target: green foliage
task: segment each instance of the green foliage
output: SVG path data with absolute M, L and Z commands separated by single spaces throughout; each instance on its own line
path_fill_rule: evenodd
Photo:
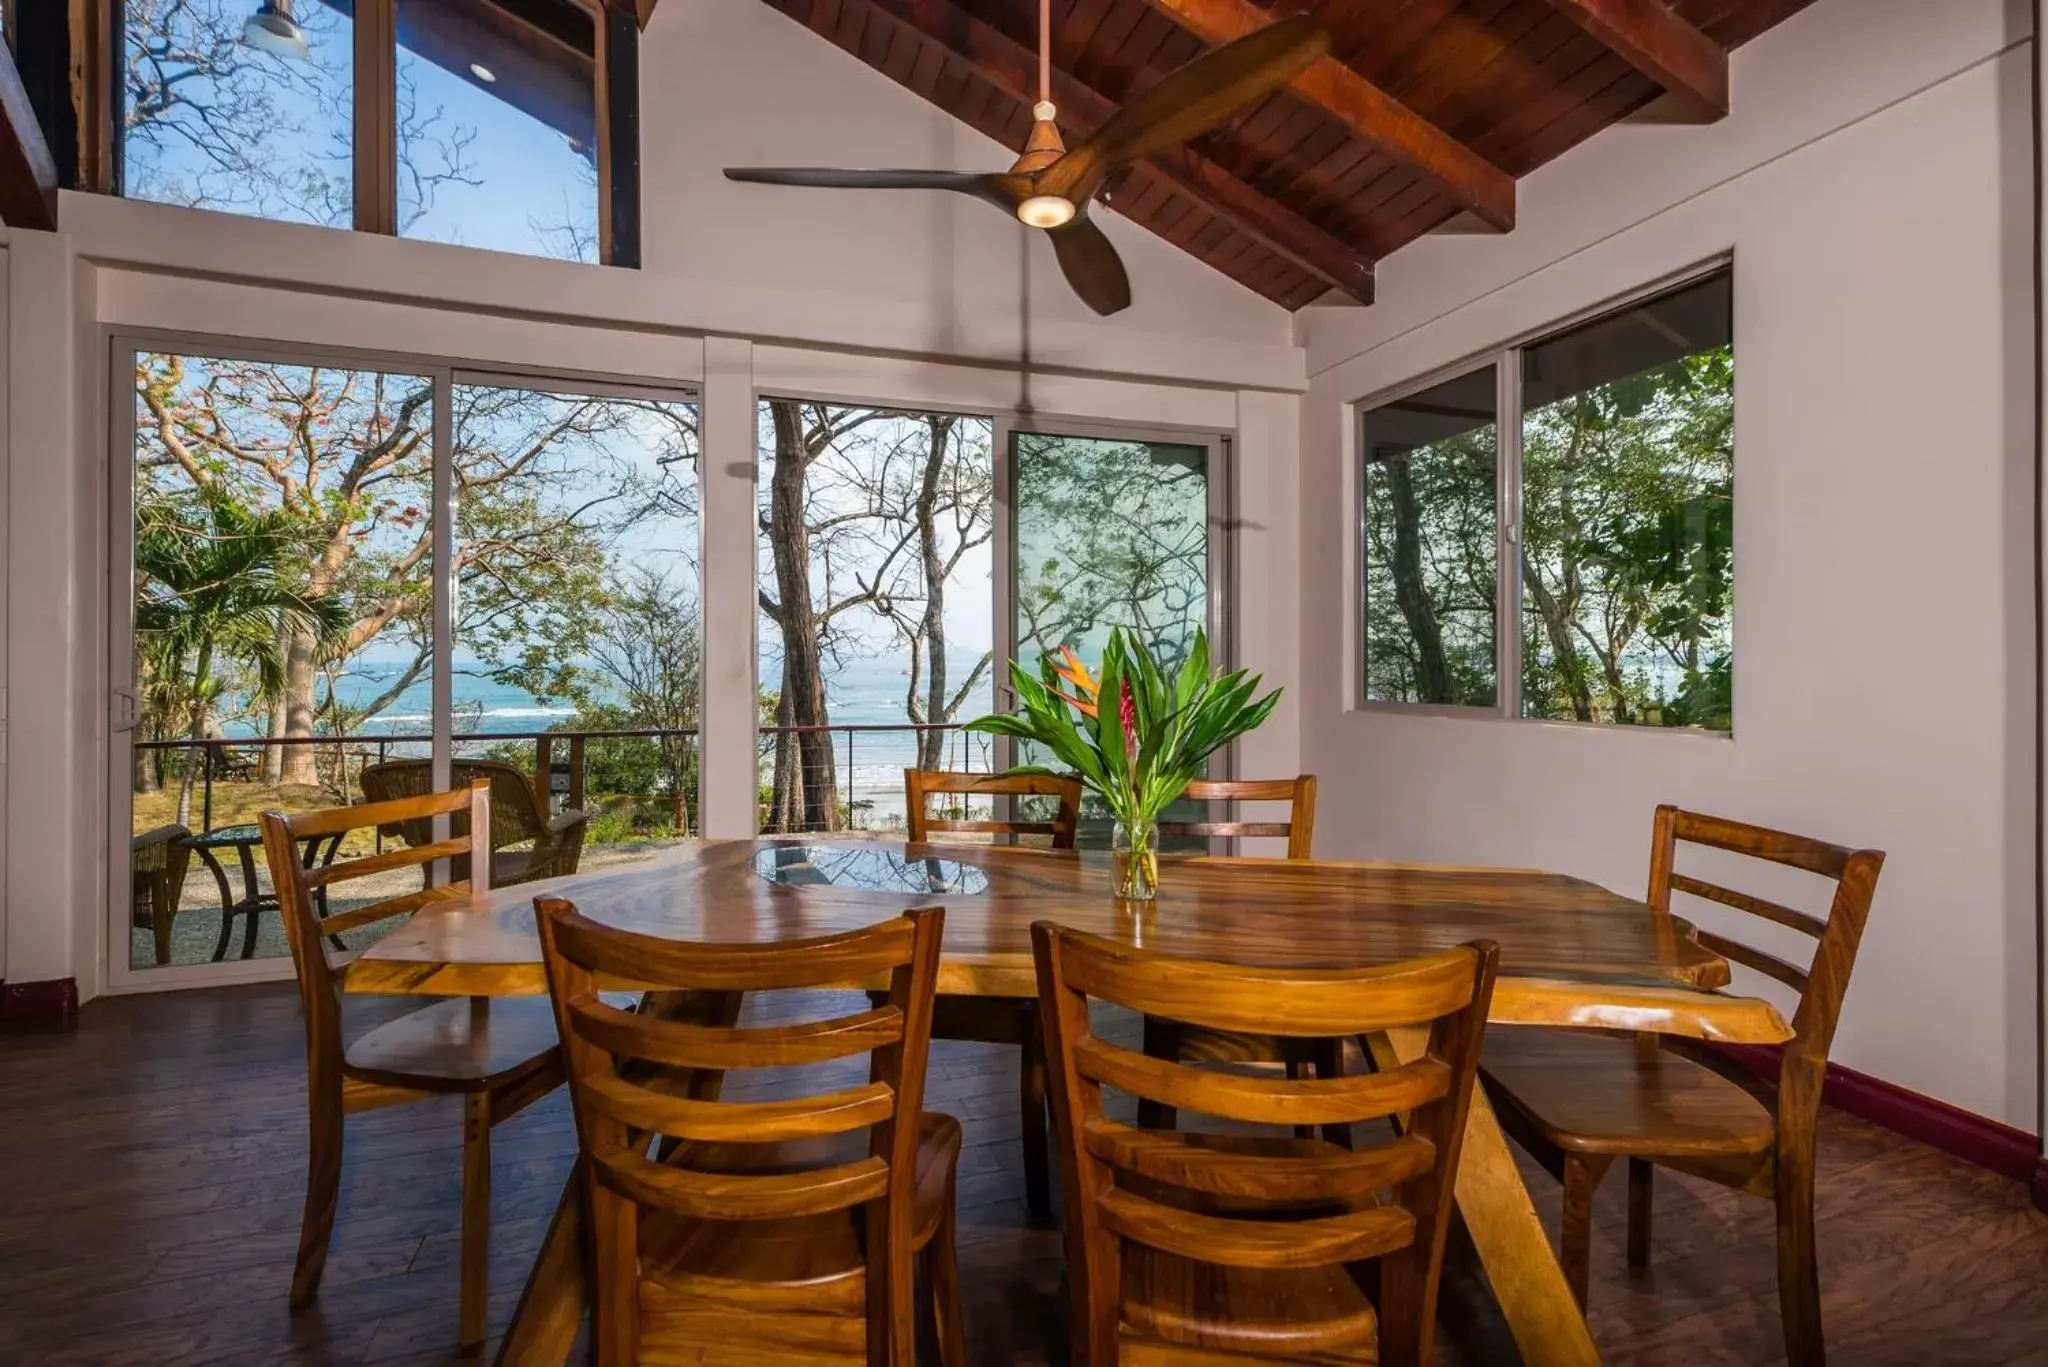
M 1019 711 L 976 719 L 967 729 L 1038 743 L 1100 796 L 1120 821 L 1151 821 L 1196 778 L 1210 754 L 1263 724 L 1279 701 L 1279 689 L 1253 700 L 1262 678 L 1244 671 L 1211 672 L 1206 634 L 1198 630 L 1187 658 L 1170 674 L 1160 668 L 1150 649 L 1119 627 L 1111 631 L 1096 681 L 1099 686 L 1093 717 L 1062 694 L 1060 674 L 1052 657 L 1042 657 L 1037 678 L 1019 663 L 1010 668 Z M 1021 765 L 1013 773 L 1051 773 L 1047 766 Z

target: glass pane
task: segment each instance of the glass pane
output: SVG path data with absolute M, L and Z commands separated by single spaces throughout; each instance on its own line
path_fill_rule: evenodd
M 646 857 L 696 829 L 701 671 L 698 408 L 684 399 L 601 397 L 512 386 L 457 384 L 452 395 L 457 544 L 451 691 L 457 778 L 489 777 L 508 786 L 494 798 L 507 825 L 493 840 L 514 858 L 516 877 L 542 877 L 566 862 L 579 838 L 581 869 Z M 546 833 L 540 827 L 569 809 L 587 814 L 584 822 Z
M 353 30 L 344 6 L 298 0 L 124 0 L 119 133 L 124 193 L 131 197 L 329 226 L 348 226 L 352 220 Z
M 992 710 L 993 423 L 982 417 L 880 410 L 774 398 L 759 408 L 758 556 L 762 830 L 863 830 L 901 835 L 904 819 L 903 770 L 908 767 L 987 772 L 992 759 L 988 738 L 963 734 L 958 724 Z
M 1113 627 L 1135 632 L 1165 668 L 1177 668 L 1210 618 L 1209 451 L 1202 445 L 1021 432 L 1015 435 L 1015 583 L 1012 596 L 1018 661 L 1035 672 L 1043 655 L 1069 645 L 1090 662 L 1097 661 Z M 1083 844 L 1107 846 L 1108 816 L 1091 801 L 1084 809 Z M 1196 818 L 1194 807 L 1177 804 L 1161 815 L 1170 821 Z
M 1523 496 L 1523 710 L 1528 717 L 1729 731 L 1732 714 L 1732 455 L 1733 371 L 1730 279 L 1724 274 L 1531 347 L 1524 353 Z
M 1365 413 L 1363 423 L 1364 696 L 1368 700 L 1485 707 L 1496 703 L 1495 625 L 1497 570 L 1495 368 L 1488 366 Z
M 427 377 L 144 352 L 135 358 L 134 545 L 134 684 L 140 715 L 134 734 L 131 962 L 137 966 L 288 953 L 252 822 L 263 809 L 305 810 L 356 800 L 361 766 L 383 753 L 425 753 L 432 667 L 431 384 Z M 373 878 L 336 891 L 332 911 L 392 892 Z
M 397 155 L 398 228 L 403 236 L 579 261 L 598 261 L 598 191 L 596 161 L 595 28 L 589 13 L 569 0 L 534 0 L 504 6 L 479 0 L 399 0 L 396 11 Z

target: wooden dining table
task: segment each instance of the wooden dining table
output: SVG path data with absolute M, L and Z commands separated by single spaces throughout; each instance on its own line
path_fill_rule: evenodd
M 807 836 L 685 842 L 650 859 L 434 903 L 363 952 L 345 977 L 349 992 L 482 997 L 546 992 L 532 903 L 537 895 L 568 897 L 588 916 L 611 926 L 681 939 L 753 943 L 818 936 L 870 924 L 912 905 L 946 908 L 940 993 L 1031 999 L 1037 995 L 1028 927 L 1044 919 L 1163 952 L 1270 967 L 1351 968 L 1384 964 L 1483 938 L 1500 945 L 1500 974 L 1489 1017 L 1491 1025 L 1605 1028 L 1747 1044 L 1783 1043 L 1792 1033 L 1771 1003 L 1721 992 L 1731 978 L 1727 961 L 1698 944 L 1688 923 L 1580 879 L 1538 870 L 1224 857 L 1166 859 L 1156 902 L 1138 905 L 1113 900 L 1107 856 L 961 843 L 907 844 Z M 1518 1349 L 1529 1364 L 1595 1364 L 1599 1358 L 1488 1102 L 1475 1090 L 1455 1189 L 1459 1208 Z M 499 1352 L 499 1362 L 558 1365 L 569 1355 L 587 1298 L 578 1182 L 566 1189 Z M 1420 1041 L 1379 1042 L 1402 1056 Z

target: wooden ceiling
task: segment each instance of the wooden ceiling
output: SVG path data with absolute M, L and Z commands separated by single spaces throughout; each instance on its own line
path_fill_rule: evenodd
M 1696 123 L 1727 113 L 1726 53 L 1802 9 L 1813 0 L 1314 0 L 1283 0 L 1282 9 L 1315 12 L 1332 34 L 1332 56 L 1234 124 L 1140 166 L 1106 188 L 1109 207 L 1290 310 L 1326 295 L 1371 302 L 1374 263 L 1425 233 L 1441 229 L 1512 230 L 1515 180 L 1631 114 Z M 1015 150 L 1023 147 L 1036 88 L 1036 0 L 765 0 L 769 4 L 976 129 Z M 1272 10 L 1247 0 L 1053 0 L 1054 96 L 1070 145 L 1122 101 L 1195 56 L 1263 22 Z

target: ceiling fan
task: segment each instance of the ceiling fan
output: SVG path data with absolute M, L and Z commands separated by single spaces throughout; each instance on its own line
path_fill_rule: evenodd
M 1006 172 L 984 173 L 927 170 L 728 167 L 724 174 L 733 181 L 824 188 L 947 190 L 976 197 L 1047 233 L 1065 278 L 1080 298 L 1099 315 L 1115 314 L 1132 302 L 1128 275 L 1110 240 L 1087 218 L 1087 207 L 1107 178 L 1122 168 L 1195 137 L 1244 112 L 1284 86 L 1328 51 L 1329 37 L 1308 14 L 1282 19 L 1191 61 L 1122 105 L 1074 149 L 1068 151 L 1055 124 L 1056 109 L 1050 99 L 1050 0 L 1040 0 L 1039 100 L 1025 151 Z

